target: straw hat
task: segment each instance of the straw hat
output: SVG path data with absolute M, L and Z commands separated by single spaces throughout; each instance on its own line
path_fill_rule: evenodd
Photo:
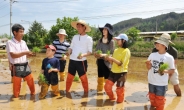
M 68 36 L 66 33 L 65 29 L 59 29 L 59 32 L 55 35 L 59 36 L 57 35 L 62 34 Z
M 77 20 L 79 21 L 75 21 L 71 22 L 71 26 L 76 29 L 77 29 L 77 24 L 81 24 L 85 26 L 86 28 L 85 32 L 90 32 L 91 30 L 91 29 L 88 24 L 84 21 L 82 20 Z

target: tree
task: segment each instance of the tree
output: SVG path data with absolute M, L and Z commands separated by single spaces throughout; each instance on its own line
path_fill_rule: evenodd
M 1 35 L 0 34 L 0 38 L 6 38 L 11 39 L 11 35 L 10 37 L 9 35 L 5 33 Z
M 56 22 L 56 23 L 57 24 L 52 26 L 50 31 L 49 32 L 47 37 L 46 38 L 50 37 L 49 38 L 51 39 L 48 40 L 44 39 L 44 41 L 46 41 L 48 43 L 52 43 L 53 40 L 58 39 L 58 36 L 55 34 L 58 33 L 59 29 L 65 29 L 68 36 L 65 38 L 70 42 L 72 38 L 76 33 L 77 35 L 77 30 L 76 30 L 71 26 L 71 22 L 73 21 L 77 21 L 79 19 L 76 17 L 72 18 L 68 17 L 63 17 L 63 19 L 58 18 Z
M 134 41 L 136 41 L 138 36 L 140 35 L 138 33 L 141 31 L 139 30 L 134 27 L 131 28 L 129 28 L 126 33 L 130 38 L 131 39 Z
M 171 40 L 175 40 L 177 37 L 177 33 L 172 33 L 171 36 Z
M 43 40 L 45 36 L 46 38 L 47 34 L 47 30 L 45 29 L 44 28 L 41 23 L 39 23 L 36 21 L 34 21 L 31 26 L 28 30 L 27 36 L 25 37 L 28 37 L 28 44 L 31 44 L 31 48 L 32 47 L 36 46 L 39 47 L 43 45 Z

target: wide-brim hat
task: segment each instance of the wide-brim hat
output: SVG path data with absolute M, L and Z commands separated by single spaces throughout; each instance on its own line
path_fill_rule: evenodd
M 71 26 L 77 30 L 77 24 L 81 24 L 85 26 L 86 28 L 85 32 L 90 32 L 91 30 L 90 26 L 84 21 L 83 20 L 79 20 L 77 21 L 73 21 L 71 22 Z
M 99 27 L 99 29 L 101 32 L 102 33 L 103 33 L 103 29 L 106 28 L 111 35 L 113 36 L 113 26 L 111 24 L 107 23 L 106 23 L 104 27 Z
M 157 43 L 164 45 L 168 50 L 169 40 L 168 39 L 163 37 L 160 37 L 154 42 Z
M 116 37 L 113 38 L 115 39 L 119 39 L 117 40 L 122 39 L 128 41 L 128 36 L 125 34 L 121 34 Z
M 171 41 L 171 38 L 169 34 L 168 33 L 164 33 L 159 37 L 165 38 L 169 40 L 169 43 L 174 44 L 172 45 L 176 45 Z M 158 37 L 154 37 L 156 39 L 160 39 Z
M 66 33 L 65 29 L 59 29 L 59 31 L 56 35 L 58 36 L 60 34 L 67 36 L 68 36 Z

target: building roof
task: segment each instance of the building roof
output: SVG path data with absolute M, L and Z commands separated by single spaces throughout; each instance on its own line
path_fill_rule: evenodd
M 151 32 L 143 32 L 137 33 L 141 35 L 146 34 L 155 34 L 153 35 L 157 34 L 161 34 L 166 33 L 170 34 L 178 32 L 176 33 L 184 33 L 184 30 L 179 30 L 181 31 L 163 31 Z

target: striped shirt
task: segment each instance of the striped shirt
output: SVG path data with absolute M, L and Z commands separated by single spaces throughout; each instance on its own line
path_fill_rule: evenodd
M 54 56 L 59 59 L 62 58 L 62 54 L 65 54 L 70 46 L 70 44 L 69 43 L 65 41 L 61 43 L 59 40 L 60 39 L 57 39 L 53 41 L 53 45 L 56 47 L 56 51 Z

